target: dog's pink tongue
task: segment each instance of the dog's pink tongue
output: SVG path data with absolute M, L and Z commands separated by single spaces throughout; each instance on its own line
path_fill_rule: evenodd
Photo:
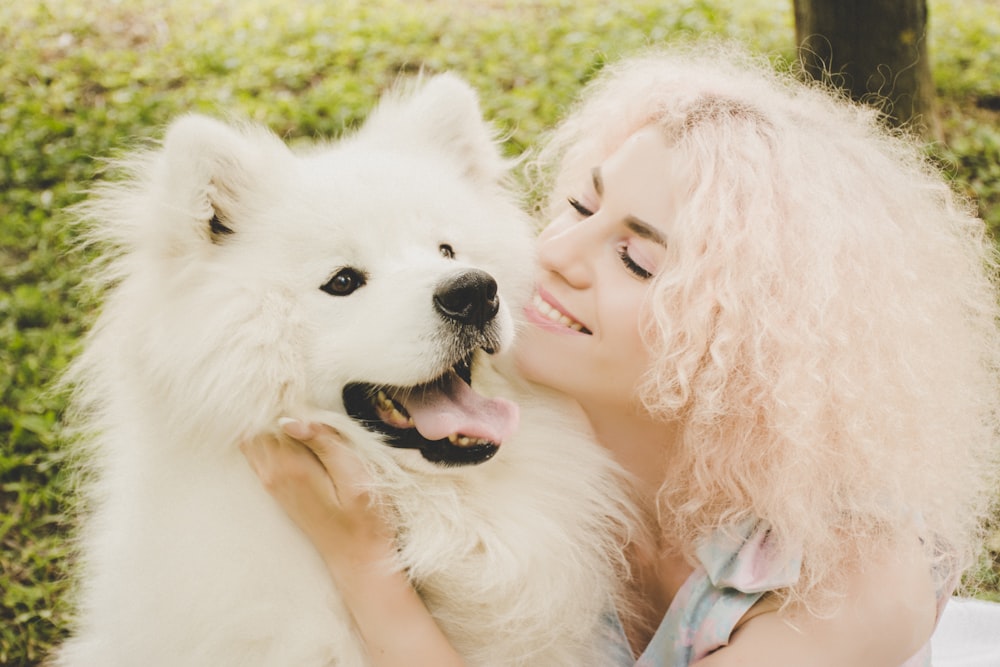
M 413 391 L 405 398 L 404 405 L 419 433 L 428 440 L 439 440 L 454 434 L 483 439 L 499 444 L 515 431 L 519 422 L 519 410 L 516 404 L 501 398 L 488 399 L 478 394 L 452 371 L 444 381 L 434 383 Z

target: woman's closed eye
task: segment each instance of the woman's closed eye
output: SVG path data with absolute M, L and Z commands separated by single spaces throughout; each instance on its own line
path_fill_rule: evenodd
M 629 243 L 626 241 L 619 243 L 616 250 L 623 264 L 628 271 L 641 280 L 647 280 L 653 277 L 653 272 L 641 265 L 647 263 L 642 259 L 635 259 L 630 253 Z
M 568 202 L 575 211 L 584 218 L 591 217 L 594 213 L 577 199 L 573 197 L 567 197 Z

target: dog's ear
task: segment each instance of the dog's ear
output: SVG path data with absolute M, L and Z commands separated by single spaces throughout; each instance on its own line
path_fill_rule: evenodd
M 231 125 L 201 115 L 191 114 L 179 118 L 169 126 L 163 144 L 164 190 L 162 194 L 170 208 L 183 216 L 184 221 L 173 221 L 171 234 L 175 235 L 175 241 L 208 241 L 221 244 L 231 235 L 239 231 L 240 221 L 255 195 L 265 185 L 267 169 L 276 170 L 275 162 L 291 152 L 276 136 L 264 128 L 248 125 Z
M 503 158 L 493 128 L 483 119 L 477 94 L 469 84 L 455 74 L 445 73 L 426 78 L 422 77 L 397 87 L 385 96 L 359 132 L 359 137 L 398 149 L 433 150 L 450 156 L 467 176 L 484 183 L 493 184 L 499 181 L 509 169 L 510 163 Z

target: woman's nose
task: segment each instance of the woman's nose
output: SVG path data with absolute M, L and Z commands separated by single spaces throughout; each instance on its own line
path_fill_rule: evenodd
M 589 286 L 592 280 L 592 263 L 593 251 L 597 243 L 593 236 L 592 226 L 583 221 L 567 224 L 555 221 L 541 233 L 538 251 L 539 261 L 543 269 L 560 275 L 570 285 L 579 289 Z

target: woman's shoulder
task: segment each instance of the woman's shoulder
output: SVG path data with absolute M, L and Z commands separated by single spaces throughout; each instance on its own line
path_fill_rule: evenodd
M 780 667 L 784 665 L 903 665 L 922 650 L 929 640 L 936 622 L 938 597 L 928 561 L 918 540 L 914 539 L 911 547 L 888 549 L 865 562 L 847 566 L 839 595 L 820 611 L 810 610 L 794 603 L 783 606 L 776 604 L 772 596 L 765 596 L 735 626 L 728 645 L 697 664 L 701 667 L 726 667 L 731 665 Z
M 798 579 L 801 559 L 798 553 L 789 554 L 779 549 L 766 522 L 750 520 L 740 524 L 717 530 L 701 542 L 695 553 L 695 568 L 674 596 L 657 630 L 636 665 L 676 666 L 685 667 L 727 645 L 742 620 L 764 608 L 761 601 L 770 599 L 769 592 L 788 587 Z

